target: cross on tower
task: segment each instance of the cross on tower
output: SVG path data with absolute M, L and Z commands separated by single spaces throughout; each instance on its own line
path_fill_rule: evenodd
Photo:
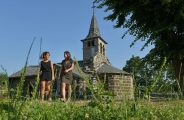
M 93 2 L 93 7 L 92 5 L 93 11 L 93 16 L 95 14 L 95 10 L 96 6 L 95 7 L 95 2 Z

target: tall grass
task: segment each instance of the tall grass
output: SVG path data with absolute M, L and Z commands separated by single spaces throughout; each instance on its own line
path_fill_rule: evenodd
M 161 103 L 140 102 L 137 105 L 136 109 L 132 106 L 131 102 L 124 104 L 119 103 L 113 104 L 107 104 L 101 103 L 101 105 L 97 104 L 93 104 L 93 105 L 86 103 L 79 103 L 75 102 L 71 103 L 56 102 L 48 103 L 41 103 L 37 101 L 33 101 L 35 102 L 29 102 L 27 106 L 27 103 L 24 108 L 22 110 L 19 117 L 17 118 L 16 118 L 12 116 L 14 114 L 11 114 L 10 120 L 12 119 L 14 120 L 18 119 L 23 120 L 71 120 L 126 120 L 140 120 L 144 119 L 151 120 L 161 120 L 159 119 L 167 120 L 171 120 L 175 119 L 178 120 L 182 120 L 184 116 L 184 103 L 181 101 L 159 102 Z M 7 114 L 7 103 L 5 102 L 1 102 L 0 105 L 0 113 L 0 119 L 8 119 Z
M 19 81 L 18 80 L 18 84 L 15 93 L 16 91 L 16 95 L 12 98 L 14 99 L 9 99 L 9 107 L 7 108 L 14 108 L 12 112 L 12 110 L 8 110 L 8 119 L 16 119 L 16 120 L 20 119 L 21 115 L 21 114 L 23 110 L 26 105 L 27 101 L 25 97 L 22 96 L 23 90 L 23 85 L 25 81 L 26 68 L 27 68 L 29 58 L 31 51 L 31 50 L 36 39 L 35 37 L 34 37 L 30 46 L 29 49 L 26 59 L 26 61 L 24 67 L 22 69 L 21 73 L 21 77 Z
M 40 60 L 42 49 L 42 38 L 41 36 L 40 43 L 40 48 L 38 58 L 38 62 L 39 68 L 37 70 L 36 85 L 35 83 L 33 94 L 32 92 L 33 95 L 32 98 L 33 101 L 36 97 L 37 93 L 40 79 Z
M 1 75 L 0 81 L 1 79 L 0 83 L 1 81 L 1 87 L 0 85 L 1 89 L 0 90 L 2 90 L 2 96 L 4 97 L 8 97 L 8 90 L 9 92 L 8 87 L 9 83 L 8 79 L 8 75 L 6 69 L 1 65 L 2 72 L 0 73 Z M 0 95 L 1 95 L 1 94 L 0 93 Z
M 23 85 L 25 81 L 26 68 L 27 68 L 29 58 L 31 51 L 31 50 L 36 39 L 37 38 L 33 38 L 33 40 L 31 44 L 27 55 L 25 64 L 23 68 L 22 69 L 20 81 L 19 80 L 18 85 L 16 91 L 16 99 L 18 99 L 22 94 L 23 89 Z

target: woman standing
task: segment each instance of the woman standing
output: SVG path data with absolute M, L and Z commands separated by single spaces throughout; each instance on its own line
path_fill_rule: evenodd
M 54 72 L 53 63 L 49 60 L 50 56 L 50 53 L 46 51 L 47 52 L 43 52 L 41 58 L 42 60 L 40 64 L 40 68 L 41 74 L 40 78 L 41 82 L 41 100 L 44 101 L 45 88 L 48 92 L 48 99 L 49 101 L 53 100 L 51 98 L 51 80 L 54 80 Z
M 69 51 L 65 51 L 64 54 L 64 58 L 66 58 L 62 61 L 61 66 L 61 68 L 59 72 L 59 76 L 58 76 L 61 80 L 61 96 L 62 96 L 61 100 L 64 102 L 66 101 L 66 85 L 68 85 L 68 98 L 67 100 L 70 100 L 71 96 L 71 92 L 72 92 L 71 86 L 73 78 L 72 71 L 74 68 L 74 63 L 72 59 L 71 60 L 71 55 Z

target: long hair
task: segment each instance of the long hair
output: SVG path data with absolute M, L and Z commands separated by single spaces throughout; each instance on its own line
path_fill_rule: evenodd
M 67 57 L 66 59 L 69 60 L 71 59 L 71 55 L 69 51 L 65 51 L 64 54 L 65 55 L 66 53 Z
M 49 54 L 50 56 L 50 52 L 46 51 L 41 54 L 40 59 L 42 59 L 43 60 L 46 55 Z

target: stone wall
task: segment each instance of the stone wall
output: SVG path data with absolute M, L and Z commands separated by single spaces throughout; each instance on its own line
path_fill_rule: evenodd
M 98 51 L 98 40 L 94 38 L 95 39 L 90 39 L 83 42 L 83 60 L 86 61 L 87 61 L 94 57 L 94 56 Z M 94 45 L 92 45 L 92 42 L 94 42 Z M 90 46 L 88 45 L 90 42 Z
M 98 46 L 98 52 L 104 55 L 106 54 L 106 47 L 104 46 L 106 46 L 104 42 L 99 38 L 97 38 L 98 40 L 98 44 L 97 42 Z M 104 48 L 104 49 L 103 50 L 103 48 Z
M 93 65 L 95 69 L 99 69 L 97 68 L 101 66 L 99 65 L 103 65 L 101 64 L 105 63 L 109 65 L 110 65 L 110 63 L 107 58 L 107 57 L 100 53 L 97 53 L 93 59 Z
M 108 78 L 108 85 L 109 90 L 113 92 L 115 96 L 115 99 L 118 100 L 130 99 L 134 99 L 134 95 L 133 92 L 134 94 L 133 87 L 133 81 L 132 76 L 122 75 L 108 75 L 107 80 Z
M 121 100 L 134 99 L 133 82 L 132 76 L 130 75 L 125 75 L 111 74 L 107 74 L 107 79 L 106 79 L 108 84 L 107 89 L 110 91 L 108 92 L 113 92 L 115 96 L 115 100 Z M 91 84 L 93 85 L 93 89 L 96 90 L 97 79 L 95 75 L 93 75 L 90 80 L 91 80 Z M 102 80 L 103 80 L 102 76 L 105 76 L 103 75 L 99 76 L 101 81 Z
M 87 66 L 91 68 L 91 69 L 96 68 L 99 64 L 104 63 L 110 64 L 105 54 L 106 52 L 105 43 L 99 38 L 93 38 L 83 41 L 83 56 L 84 66 Z
M 32 88 L 35 86 L 36 82 L 36 76 L 29 76 L 31 77 L 26 77 L 24 82 L 23 85 L 22 91 L 23 89 L 22 94 L 22 96 L 26 96 L 26 95 L 29 90 L 29 94 L 31 97 L 31 91 L 32 93 L 34 89 Z M 17 87 L 21 78 L 9 78 L 9 88 L 10 92 L 9 90 L 10 94 L 10 97 L 14 97 L 16 92 Z M 37 86 L 39 87 L 41 86 Z M 37 88 L 39 89 L 41 88 Z

